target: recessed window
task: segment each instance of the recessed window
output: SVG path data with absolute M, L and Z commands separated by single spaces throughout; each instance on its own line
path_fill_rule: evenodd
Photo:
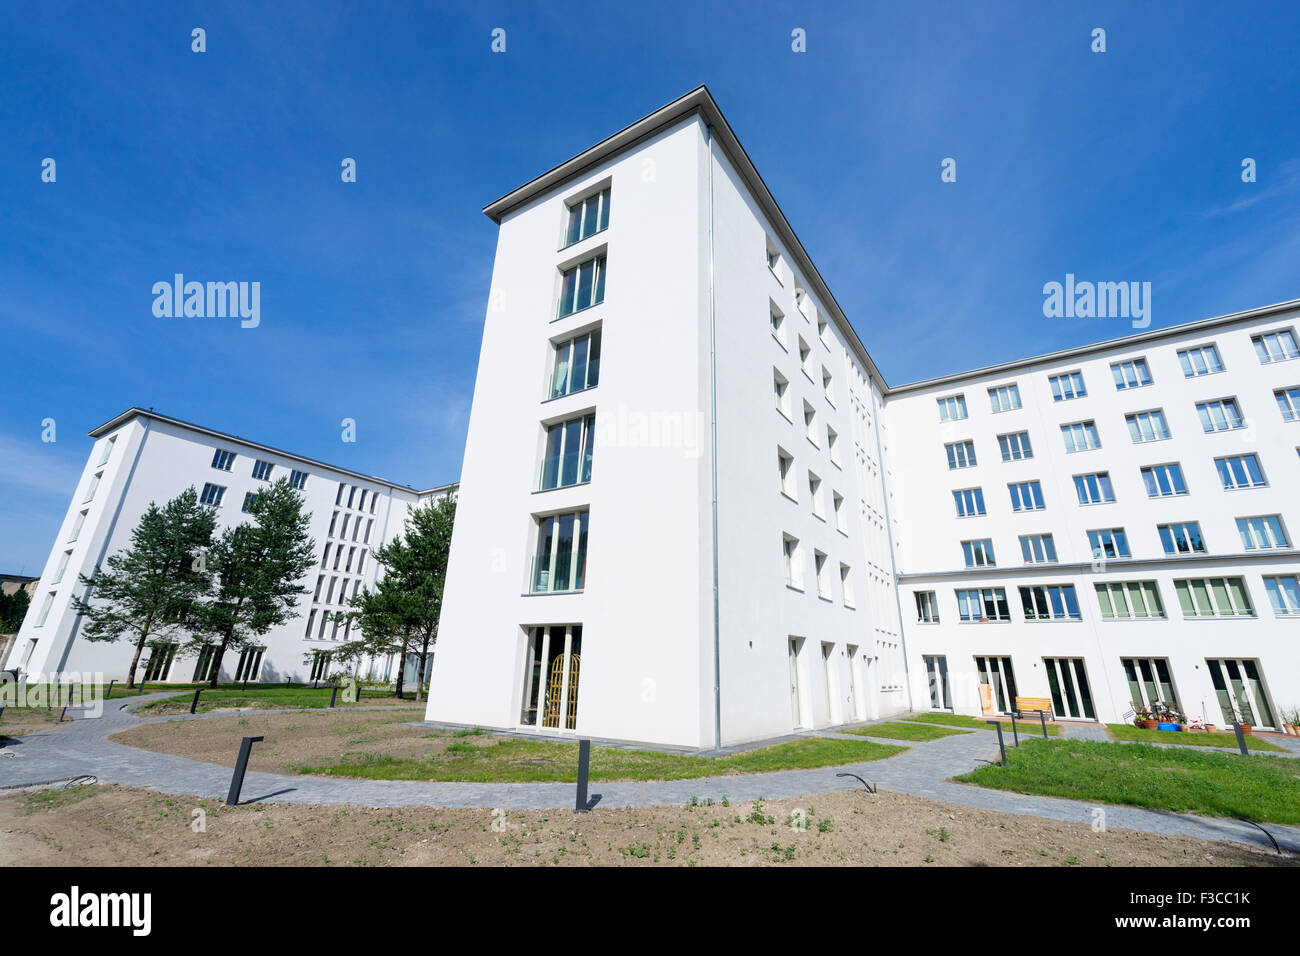
M 827 320 L 819 314 L 817 322 L 817 333 L 820 340 L 828 349 L 831 347 L 832 341 Z
M 295 470 L 291 470 L 290 479 L 290 483 L 291 487 L 300 490 L 304 489 L 306 482 L 308 476 L 306 472 Z
M 79 512 L 74 522 L 68 539 L 68 543 L 73 543 L 78 539 L 88 514 L 88 510 L 84 510 Z
M 561 275 L 561 289 L 557 317 L 563 317 L 604 302 L 605 289 L 606 256 L 600 255 L 587 260 L 569 269 L 563 271 Z
M 1133 443 L 1143 443 L 1168 439 L 1170 434 L 1164 414 L 1160 409 L 1127 414 L 1125 420 Z
M 1280 616 L 1291 616 L 1300 615 L 1300 582 L 1295 575 L 1281 575 L 1279 576 L 1264 576 L 1263 583 L 1274 614 Z
M 953 495 L 958 517 L 982 516 L 986 514 L 984 498 L 981 487 L 954 491 Z
M 1136 582 L 1118 582 L 1096 583 L 1095 588 L 1103 620 L 1162 619 L 1166 617 L 1156 581 L 1140 581 Z
M 992 540 L 986 539 L 967 540 L 961 542 L 964 560 L 964 566 L 968 568 L 991 567 L 996 565 L 994 556 Z
M 540 490 L 548 490 L 591 481 L 593 452 L 594 422 L 594 413 L 548 426 L 541 469 Z
M 1174 580 L 1175 588 L 1183 615 L 1187 618 L 1209 617 L 1255 616 L 1243 578 L 1239 576 Z
M 774 302 L 769 301 L 770 326 L 773 337 L 784 347 L 786 343 L 785 328 L 785 319 L 784 315 Z
M 1193 521 L 1158 525 L 1157 529 L 1165 555 L 1170 555 L 1199 553 L 1206 553 L 1207 549 L 1198 522 Z
M 1280 361 L 1295 359 L 1300 356 L 1300 349 L 1295 332 L 1290 329 L 1285 329 L 1253 336 L 1252 340 L 1261 364 L 1269 364 Z
M 916 606 L 918 623 L 939 623 L 940 621 L 938 609 L 936 591 L 919 591 L 914 594 Z
M 786 534 L 782 537 L 782 545 L 785 579 L 787 586 L 802 590 L 803 584 L 803 576 L 801 556 L 798 539 Z
M 1131 553 L 1124 528 L 1112 528 L 1087 531 L 1091 555 L 1094 560 L 1106 559 L 1131 558 Z
M 968 415 L 964 394 L 960 394 L 937 399 L 940 422 L 965 420 Z
M 831 599 L 830 583 L 827 570 L 827 554 L 814 550 L 814 564 L 819 596 L 826 599 Z
M 1019 591 L 1026 620 L 1080 620 L 1081 615 L 1075 590 L 1072 585 L 1052 585 L 1048 586 L 1020 586 Z
M 840 564 L 840 571 L 841 589 L 844 606 L 851 608 L 855 607 L 851 579 L 851 570 L 849 566 L 844 564 Z
M 1222 399 L 1197 403 L 1196 407 L 1204 432 L 1209 433 L 1232 430 L 1244 427 L 1244 422 L 1235 398 Z
M 251 511 L 256 502 L 258 495 L 252 492 L 246 492 L 241 508 L 243 512 L 247 513 Z
M 831 427 L 827 425 L 827 448 L 829 457 L 833 464 L 840 465 L 840 460 L 838 438 L 838 433 Z
M 989 622 L 1010 620 L 1009 608 L 1004 587 L 962 590 L 956 592 L 960 620 L 964 622 Z
M 1243 548 L 1247 550 L 1267 550 L 1288 548 L 1290 544 L 1282 524 L 1280 515 L 1268 515 L 1264 516 L 1245 517 L 1236 519 L 1236 525 L 1241 537 Z
M 1148 498 L 1167 497 L 1187 494 L 1187 490 L 1180 467 L 1177 463 L 1171 463 L 1145 467 L 1141 469 L 1141 474 Z
M 553 365 L 549 398 L 553 399 L 594 387 L 598 384 L 601 346 L 601 330 L 597 328 L 554 345 Z
M 815 408 L 809 403 L 805 401 L 803 404 L 803 419 L 808 440 L 815 445 L 817 444 L 817 437 L 816 414 Z
M 212 467 L 224 471 L 230 471 L 236 456 L 233 452 L 228 451 L 221 449 L 216 449 L 212 461 Z
M 1292 422 L 1300 420 L 1300 385 L 1275 390 L 1274 396 L 1284 422 Z
M 999 436 L 998 440 L 1003 462 L 1010 461 L 1027 460 L 1033 458 L 1033 453 L 1028 432 L 1018 432 Z
M 1212 344 L 1180 351 L 1177 353 L 1185 378 L 1192 378 L 1222 372 L 1224 368 L 1216 346 Z
M 1215 465 L 1225 491 L 1255 487 L 1261 487 L 1267 484 L 1257 456 L 1252 454 L 1233 456 L 1227 456 L 1215 459 Z
M 116 440 L 116 435 L 107 439 L 103 445 L 101 456 L 96 467 L 101 467 L 106 464 L 110 457 Z
M 1011 504 L 1013 512 L 1041 510 L 1045 508 L 1041 484 L 1038 480 L 1028 481 L 1008 484 Z
M 69 550 L 62 553 L 52 579 L 49 583 L 55 585 L 61 582 L 73 552 Z
M 200 497 L 200 501 L 202 505 L 220 506 L 226 489 L 225 487 L 206 482 Z
M 800 367 L 806 376 L 811 380 L 812 376 L 811 372 L 810 359 L 811 349 L 801 335 L 798 339 L 798 348 Z
M 1099 449 L 1101 444 L 1094 420 L 1060 425 L 1066 452 L 1071 453 Z
M 271 462 L 260 460 L 255 460 L 252 472 L 253 479 L 269 481 L 274 467 Z
M 812 472 L 808 472 L 808 484 L 812 511 L 815 516 L 824 519 L 824 506 L 822 501 L 821 488 L 821 479 Z
M 992 413 L 998 413 L 1021 408 L 1021 400 L 1017 385 L 1013 384 L 988 389 L 991 405 Z
M 532 571 L 531 590 L 535 593 L 548 593 L 581 590 L 585 587 L 585 567 L 589 526 L 589 511 L 585 511 L 549 516 L 538 519 L 538 536 Z
M 568 206 L 568 219 L 565 237 L 565 246 L 570 245 L 606 229 L 609 221 L 611 189 L 606 188 Z
M 1152 378 L 1145 358 L 1138 358 L 1133 360 L 1115 363 L 1110 366 L 1117 391 L 1147 386 L 1151 384 Z
M 46 595 L 34 624 L 35 628 L 44 626 L 50 612 L 55 596 L 55 592 L 51 592 Z
M 846 514 L 847 510 L 844 505 L 844 498 L 839 494 L 833 492 L 833 510 L 836 526 L 839 531 L 847 534 L 847 521 Z
M 774 370 L 774 388 L 775 408 L 788 419 L 792 420 L 792 414 L 790 408 L 789 383 L 780 372 Z
M 1023 561 L 1027 564 L 1039 564 L 1056 563 L 1058 559 L 1052 534 L 1019 535 L 1019 541 L 1021 548 Z
M 1084 505 L 1114 502 L 1115 498 L 1110 478 L 1108 472 L 1072 476 L 1079 504 Z
M 767 266 L 774 276 L 780 279 L 781 263 L 781 255 L 773 240 L 769 236 L 766 246 L 766 260 Z
M 793 500 L 797 500 L 797 489 L 794 477 L 794 460 L 792 456 L 778 448 L 779 487 L 781 492 Z
M 1057 402 L 1070 400 L 1083 397 L 1087 394 L 1082 374 L 1079 370 L 1049 377 L 1049 382 L 1053 396 L 1053 400 Z
M 973 441 L 964 441 L 946 444 L 945 449 L 949 469 L 954 470 L 973 467 L 977 464 L 975 449 Z
M 102 478 L 102 473 L 95 473 L 91 478 L 88 484 L 82 504 L 91 502 L 94 498 Z
M 833 380 L 831 374 L 824 366 L 822 369 L 822 384 L 824 396 L 831 405 L 835 405 L 835 399 L 833 385 Z

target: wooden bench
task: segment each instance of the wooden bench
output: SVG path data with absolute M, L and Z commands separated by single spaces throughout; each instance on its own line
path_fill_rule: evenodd
M 1037 698 L 1016 696 L 1015 701 L 1015 708 L 1018 716 L 1022 717 L 1027 713 L 1035 713 L 1041 711 L 1047 719 L 1054 720 L 1050 698 Z

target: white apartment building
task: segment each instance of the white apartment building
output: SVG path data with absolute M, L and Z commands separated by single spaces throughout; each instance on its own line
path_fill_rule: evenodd
M 1226 707 L 1261 727 L 1276 725 L 1278 709 L 1300 702 L 1296 550 L 1300 382 L 1294 302 L 895 389 L 888 387 L 708 92 L 701 87 L 485 207 L 499 229 L 427 717 L 434 721 L 706 749 L 918 709 L 1006 713 L 1020 696 L 1050 697 L 1058 719 L 1120 720 L 1133 701 L 1168 700 L 1220 724 Z
M 90 432 L 94 444 L 21 629 L 3 665 L 31 675 L 102 674 L 105 679 L 125 679 L 135 649 L 131 641 L 93 642 L 79 638 L 81 619 L 71 608 L 72 595 L 84 596 L 78 575 L 88 575 L 112 553 L 129 547 L 132 532 L 151 501 L 161 505 L 189 487 L 197 489 L 201 502 L 218 508 L 217 532 L 246 520 L 245 505 L 269 482 L 285 476 L 303 495 L 319 560 L 300 583 L 306 588 L 295 617 L 269 631 L 255 648 L 228 651 L 222 662 L 221 681 L 303 682 L 324 678 L 330 670 L 332 649 L 350 637 L 350 626 L 333 618 L 363 586 L 373 586 L 379 569 L 370 553 L 402 532 L 410 509 L 423 501 L 452 493 L 455 485 L 418 491 L 138 408 L 132 408 Z M 160 682 L 204 681 L 210 677 L 214 654 L 205 648 L 196 655 L 178 651 L 174 641 L 145 648 L 138 676 Z M 362 676 L 385 681 L 396 677 L 393 655 L 361 662 Z M 417 661 L 407 661 L 408 678 L 412 680 Z

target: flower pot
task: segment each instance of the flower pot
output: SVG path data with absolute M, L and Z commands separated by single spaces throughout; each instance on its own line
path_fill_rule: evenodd
M 1290 724 L 1284 724 L 1284 731 L 1289 735 L 1295 736 L 1300 735 L 1297 732 L 1297 726 Z
M 1213 733 L 1218 731 L 1217 725 L 1207 724 L 1204 728 L 1206 732 Z
M 1245 724 L 1241 724 L 1241 729 L 1242 733 L 1247 735 L 1252 734 L 1253 729 L 1253 725 Z
M 1159 722 L 1155 720 L 1144 720 L 1142 723 L 1142 727 L 1145 729 L 1157 729 Z

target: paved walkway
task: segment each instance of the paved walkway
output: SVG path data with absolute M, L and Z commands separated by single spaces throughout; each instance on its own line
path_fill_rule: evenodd
M 910 751 L 885 760 L 830 768 L 652 782 L 595 782 L 590 786 L 593 801 L 603 807 L 683 805 L 695 798 L 738 802 L 795 797 L 860 788 L 858 781 L 837 774 L 853 773 L 885 789 L 983 809 L 1091 824 L 1097 807 L 1078 801 L 1023 795 L 946 782 L 950 778 L 997 759 L 996 736 L 983 730 L 910 745 Z M 130 747 L 108 740 L 110 735 L 141 723 L 126 707 L 172 695 L 162 693 L 109 703 L 102 718 L 78 720 L 55 731 L 32 734 L 0 750 L 0 788 L 15 788 L 91 775 L 105 783 L 118 783 L 162 792 L 224 798 L 230 785 L 230 768 Z M 481 783 L 378 781 L 248 772 L 243 787 L 243 801 L 383 807 L 414 806 L 527 809 L 572 808 L 575 785 L 559 783 Z M 1111 805 L 1104 808 L 1106 826 L 1271 846 L 1266 836 L 1248 823 Z M 1284 849 L 1300 853 L 1300 828 L 1268 824 L 1267 829 Z M 227 715 L 153 719 L 202 719 Z

